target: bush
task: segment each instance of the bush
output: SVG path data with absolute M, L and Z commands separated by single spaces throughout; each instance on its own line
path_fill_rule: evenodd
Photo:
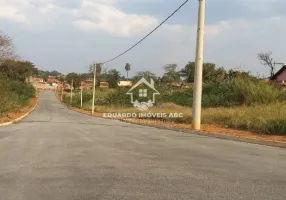
M 193 101 L 193 90 L 191 89 L 182 89 L 178 90 L 178 89 L 169 93 L 168 90 L 164 90 L 159 97 L 159 100 L 162 100 L 156 103 L 165 102 L 171 102 L 180 105 L 187 106 L 191 106 Z
M 5 86 L 1 80 L 0 82 L 1 86 L 0 87 L 0 97 L 1 95 L 0 102 L 0 116 L 2 116 L 8 112 L 11 111 L 15 111 L 19 108 L 18 101 L 18 95 L 14 92 L 13 92 L 6 87 Z
M 36 91 L 34 87 L 32 85 L 23 83 L 19 81 L 12 81 L 10 84 L 11 91 L 15 92 L 19 97 L 19 102 L 21 106 L 25 106 L 29 104 L 30 99 L 35 97 Z
M 203 85 L 202 102 L 202 107 L 227 107 L 241 105 L 249 105 L 266 104 L 278 102 L 285 100 L 285 93 L 279 86 L 272 84 L 266 83 L 263 81 L 247 77 L 236 77 L 231 82 L 213 83 L 206 83 Z M 193 89 L 178 89 L 174 90 L 170 89 L 159 90 L 162 91 L 160 96 L 155 100 L 158 100 L 157 103 L 171 102 L 179 105 L 191 107 L 193 102 Z
M 279 86 L 271 84 L 255 79 L 247 77 L 236 77 L 231 81 L 216 83 L 205 83 L 203 86 L 202 103 L 202 107 L 208 108 L 209 107 L 227 107 L 243 105 L 249 105 L 266 104 L 278 102 L 285 100 L 285 94 Z M 156 88 L 161 94 L 156 96 L 156 104 L 158 108 L 165 103 L 173 103 L 178 105 L 192 107 L 193 101 L 193 88 L 186 89 L 182 89 L 175 87 L 163 87 L 165 86 Z M 107 89 L 103 89 L 97 88 L 95 103 L 97 105 L 110 105 L 123 108 L 132 107 L 130 100 L 130 96 L 126 94 L 129 88 L 118 88 L 115 90 L 111 91 Z M 83 93 L 83 103 L 86 103 L 90 104 L 92 99 L 92 91 Z M 80 106 L 80 94 L 74 94 L 73 101 L 73 106 L 78 107 Z M 70 104 L 70 99 L 68 97 L 67 104 Z
M 262 104 L 266 104 L 273 103 L 281 101 L 285 99 L 285 94 L 279 86 L 262 81 L 258 80 L 253 80 L 246 78 L 236 78 L 233 82 L 233 86 L 234 98 L 237 99 L 239 104 L 251 105 Z
M 102 105 L 113 105 L 119 107 L 128 107 L 132 106 L 130 98 L 130 96 L 126 94 L 128 92 L 129 88 L 118 88 L 116 91 L 109 94 L 105 97 L 104 102 Z
M 114 91 L 110 89 L 98 88 L 96 88 L 95 93 L 95 105 L 108 105 L 109 103 L 109 97 Z M 89 105 L 91 105 L 93 97 L 93 91 L 91 90 L 87 91 L 84 91 L 83 94 L 83 106 L 89 108 L 87 107 L 92 107 Z M 78 107 L 78 109 L 81 105 L 81 96 L 80 92 L 76 92 L 76 90 L 73 94 L 72 105 L 74 107 Z M 63 101 L 65 104 L 70 105 L 70 93 L 65 93 L 63 97 Z
M 19 81 L 12 81 L 5 76 L 0 74 L 0 115 L 4 115 L 8 112 L 14 111 L 18 111 L 21 107 L 26 106 L 31 98 L 35 97 L 35 93 L 36 91 L 32 85 L 30 85 L 23 83 Z

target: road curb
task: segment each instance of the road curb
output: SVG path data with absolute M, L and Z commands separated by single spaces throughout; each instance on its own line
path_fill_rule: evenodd
M 14 124 L 18 122 L 27 117 L 30 113 L 34 111 L 37 106 L 38 106 L 39 98 L 37 98 L 37 102 L 36 103 L 32 108 L 32 109 L 27 112 L 27 113 L 20 117 L 9 122 L 2 123 L 1 122 L 0 127 L 2 127 Z
M 247 143 L 275 147 L 282 148 L 286 148 L 286 142 L 278 142 L 270 140 L 260 140 L 252 139 L 244 137 L 230 135 L 224 134 L 213 134 L 205 132 L 198 131 L 185 129 L 177 128 L 172 128 L 164 126 L 152 125 L 148 124 L 144 124 L 137 122 L 132 122 L 128 120 L 124 119 L 108 118 L 106 118 L 98 116 L 94 116 L 77 110 L 73 110 L 72 108 L 67 106 L 67 105 L 60 101 L 64 106 L 73 111 L 79 113 L 93 117 L 104 119 L 115 120 L 136 125 L 144 126 L 149 127 L 167 130 L 170 130 L 180 132 L 202 136 L 210 137 L 220 139 L 229 140 L 234 141 Z
M 234 136 L 225 134 L 213 134 L 205 132 L 191 130 L 178 128 L 173 128 L 162 126 L 153 125 L 147 124 L 142 124 L 138 122 L 133 122 L 123 119 L 119 119 L 120 121 L 131 124 L 144 126 L 161 129 L 168 130 L 176 131 L 186 133 L 193 134 L 215 138 L 221 139 L 234 141 L 248 143 L 262 145 L 281 148 L 286 148 L 286 142 L 278 142 L 270 140 L 259 140 L 242 137 L 238 136 Z

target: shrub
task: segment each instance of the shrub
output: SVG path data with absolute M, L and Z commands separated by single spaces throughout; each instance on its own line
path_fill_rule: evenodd
M 8 112 L 14 111 L 18 111 L 21 107 L 25 106 L 30 103 L 29 102 L 31 98 L 35 97 L 36 92 L 35 88 L 31 85 L 23 83 L 24 82 L 14 80 L 14 81 L 10 80 L 7 76 L 3 75 L 0 74 L 0 115 L 4 115 Z
M 259 80 L 247 77 L 236 77 L 231 81 L 216 83 L 205 83 L 203 86 L 202 103 L 202 107 L 227 107 L 243 105 L 249 105 L 266 104 L 279 102 L 285 99 L 285 94 L 279 86 L 269 84 Z M 163 87 L 165 86 L 156 88 L 161 94 L 156 96 L 156 104 L 158 108 L 165 103 L 173 103 L 178 105 L 192 107 L 193 101 L 193 88 L 186 89 L 182 89 L 175 87 Z M 130 96 L 126 94 L 129 88 L 118 88 L 115 90 L 111 91 L 107 89 L 97 89 L 96 92 L 95 105 L 111 105 L 117 107 L 132 107 L 130 100 Z M 83 103 L 91 103 L 92 95 L 92 91 L 83 93 Z M 80 106 L 80 94 L 75 94 L 73 98 L 73 106 L 78 107 Z M 69 105 L 69 98 L 67 102 Z
M 105 97 L 103 105 L 113 105 L 119 107 L 128 107 L 132 106 L 130 98 L 130 96 L 125 94 L 127 93 L 129 89 L 127 88 L 118 88 L 116 91 L 109 94 Z
M 285 93 L 279 86 L 272 84 L 266 83 L 263 81 L 252 78 L 246 77 L 236 77 L 231 82 L 213 83 L 206 83 L 203 85 L 202 102 L 202 107 L 227 107 L 241 105 L 249 105 L 266 104 L 278 102 L 285 100 Z M 191 107 L 193 102 L 193 89 L 180 89 L 174 90 L 170 89 L 161 90 L 161 95 L 155 100 L 158 100 L 157 103 L 172 102 L 179 105 Z
M 4 115 L 5 114 L 9 111 L 15 110 L 19 108 L 18 101 L 18 96 L 15 92 L 11 91 L 10 80 L 5 76 L 0 74 L 0 112 L 0 116 Z
M 0 97 L 1 95 L 0 102 L 0 116 L 2 116 L 8 112 L 11 111 L 16 111 L 19 107 L 18 102 L 18 98 L 17 94 L 9 90 L 9 89 L 4 87 L 0 87 Z
M 23 83 L 19 81 L 12 81 L 10 84 L 10 89 L 17 94 L 19 98 L 18 99 L 21 106 L 25 106 L 25 105 L 29 104 L 30 99 L 35 97 L 36 91 L 35 89 L 32 85 Z
M 264 81 L 258 80 L 252 80 L 248 78 L 236 78 L 233 82 L 233 86 L 234 98 L 237 99 L 239 104 L 251 105 L 262 104 L 266 104 L 278 102 L 284 100 L 284 96 L 285 94 L 279 86 L 273 84 L 265 83 Z

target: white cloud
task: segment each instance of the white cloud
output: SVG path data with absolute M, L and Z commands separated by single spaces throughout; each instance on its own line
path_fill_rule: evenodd
M 17 22 L 23 23 L 27 23 L 27 19 L 26 19 L 25 15 L 20 14 L 16 8 L 12 6 L 8 5 L 1 5 L 0 3 L 0 18 L 11 20 Z
M 103 31 L 115 36 L 135 36 L 144 33 L 146 33 L 158 24 L 158 20 L 153 16 L 144 14 L 128 13 L 124 12 L 116 7 L 115 3 L 117 3 L 122 0 L 83 0 L 75 7 L 70 7 L 66 5 L 68 1 L 66 0 L 8 0 L 10 1 L 0 0 L 0 19 L 5 19 L 24 25 L 25 28 L 40 29 L 44 29 L 53 28 L 53 25 L 63 16 L 67 16 L 70 21 L 66 21 L 67 24 L 71 23 L 76 28 L 85 31 Z M 184 28 L 180 25 L 170 25 L 166 24 L 164 26 L 167 31 L 179 31 Z M 74 2 L 80 0 L 72 0 Z
M 246 8 L 255 12 L 268 13 L 275 13 L 277 8 L 277 5 L 283 5 L 283 2 L 286 0 L 240 0 L 243 6 L 247 7 Z
M 54 22 L 60 17 L 65 14 L 69 13 L 68 9 L 64 7 L 58 6 L 59 1 L 53 0 L 0 0 L 0 19 L 4 19 L 24 25 L 27 29 L 28 27 L 37 28 L 46 28 Z
M 75 12 L 78 19 L 73 22 L 73 23 L 77 28 L 85 30 L 100 30 L 108 32 L 108 33 L 123 36 L 132 36 L 149 29 L 157 23 L 157 19 L 155 17 L 147 15 L 132 14 L 128 14 L 118 9 L 113 5 L 112 1 L 104 0 L 106 1 L 99 1 L 84 0 L 81 8 Z
M 282 39 L 286 36 L 286 27 L 280 24 L 286 24 L 286 16 L 272 16 L 272 17 L 255 20 L 248 20 L 242 19 L 222 21 L 216 24 L 210 25 L 206 25 L 205 30 L 205 49 L 204 58 L 206 62 L 213 62 L 228 69 L 243 67 L 242 70 L 248 70 L 256 74 L 256 72 L 263 75 L 269 75 L 269 70 L 260 63 L 257 59 L 257 53 L 261 52 L 272 51 L 273 53 L 273 58 L 277 61 L 286 63 L 284 46 L 286 46 L 286 41 Z M 162 30 L 157 34 L 158 39 L 164 38 L 160 45 L 161 49 L 156 49 L 156 55 L 160 52 L 160 56 L 156 57 L 156 61 L 152 60 L 152 62 L 163 63 L 177 63 L 183 65 L 189 61 L 194 60 L 195 56 L 196 40 L 196 26 L 183 26 L 179 31 L 167 33 Z M 146 58 L 142 58 L 142 60 L 147 60 Z M 276 67 L 279 69 L 280 65 Z

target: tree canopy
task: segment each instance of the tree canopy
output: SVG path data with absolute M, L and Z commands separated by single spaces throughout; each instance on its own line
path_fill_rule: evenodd
M 259 61 L 261 61 L 262 64 L 269 67 L 270 69 L 270 77 L 273 77 L 274 75 L 275 68 L 274 59 L 272 57 L 272 52 L 270 51 L 268 52 L 262 52 L 257 54 L 257 57 Z
M 165 72 L 161 80 L 163 82 L 161 83 L 166 83 L 179 82 L 180 80 L 180 73 L 176 71 L 178 66 L 176 65 L 178 64 L 168 64 L 164 66 L 164 67 Z
M 102 67 L 100 63 L 95 63 L 97 64 L 91 64 L 89 68 L 89 73 L 92 74 L 92 78 L 94 76 L 93 73 L 94 75 L 94 70 L 96 67 L 96 85 L 99 86 L 100 86 L 101 76 L 102 71 Z
M 134 81 L 138 81 L 139 80 L 143 77 L 147 80 L 149 81 L 151 78 L 155 81 L 156 79 L 157 81 L 157 78 L 155 74 L 149 71 L 141 71 L 143 72 L 139 72 L 133 77 Z
M 213 63 L 204 63 L 203 66 L 203 81 L 206 82 L 217 82 L 223 80 L 227 77 L 227 73 L 225 69 L 223 68 L 217 68 L 215 64 Z M 189 62 L 185 67 L 185 68 L 181 70 L 181 76 L 188 82 L 194 82 L 195 70 L 195 62 Z
M 113 70 L 109 70 L 107 74 L 109 86 L 110 88 L 114 88 L 118 87 L 118 83 L 120 79 L 120 72 L 115 69 L 111 69 Z
M 128 62 L 127 64 L 126 62 L 125 69 L 127 73 L 127 80 L 129 76 L 129 71 L 131 70 L 131 66 Z
M 74 73 L 71 73 L 67 74 L 66 79 L 67 83 L 71 85 L 73 81 L 73 87 L 75 88 L 79 88 L 81 84 L 81 76 L 79 74 L 72 72 Z
M 15 59 L 17 58 L 12 40 L 6 35 L 0 31 L 0 62 L 2 62 L 4 60 L 8 60 Z
M 63 75 L 59 72 L 54 70 L 55 71 L 45 71 L 39 70 L 39 73 L 38 73 L 40 77 L 42 77 L 46 82 L 49 76 L 51 76 L 58 77 Z
M 7 60 L 6 60 L 4 61 L 2 61 L 0 65 L 0 72 L 8 77 L 12 80 L 18 80 L 22 82 L 24 82 L 31 76 L 38 74 L 38 71 L 34 64 L 28 61 Z

